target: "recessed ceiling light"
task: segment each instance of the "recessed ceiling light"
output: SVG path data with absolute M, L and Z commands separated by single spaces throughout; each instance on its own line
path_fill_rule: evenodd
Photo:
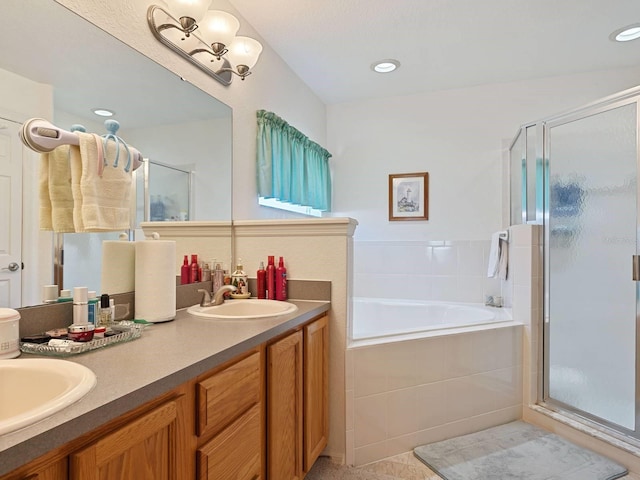
M 107 109 L 101 108 L 97 108 L 92 110 L 92 112 L 99 116 L 106 117 L 110 117 L 112 116 L 116 113 L 112 111 Z
M 396 60 L 392 59 L 381 60 L 376 62 L 371 65 L 371 67 L 375 72 L 382 73 L 389 73 L 395 70 L 400 66 L 400 62 Z
M 613 32 L 609 37 L 612 41 L 623 42 L 630 41 L 635 39 L 640 38 L 640 24 L 636 23 L 619 29 Z

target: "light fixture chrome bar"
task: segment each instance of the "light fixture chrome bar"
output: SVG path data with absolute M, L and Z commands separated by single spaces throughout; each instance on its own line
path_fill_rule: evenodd
M 233 78 L 231 64 L 224 58 L 214 53 L 209 45 L 194 31 L 186 32 L 183 28 L 181 22 L 165 9 L 156 5 L 151 5 L 148 9 L 147 14 L 147 18 L 149 26 L 155 38 L 170 49 L 184 58 L 204 72 L 222 84 L 227 86 L 231 84 Z M 180 30 L 187 36 L 194 38 L 202 45 L 200 47 L 189 52 L 186 51 L 172 41 L 162 33 L 174 28 Z M 206 53 L 218 59 L 221 65 L 220 69 L 215 69 L 211 68 L 193 56 L 195 53 Z M 171 19 L 176 23 L 161 23 L 157 19 L 161 18 L 162 14 Z

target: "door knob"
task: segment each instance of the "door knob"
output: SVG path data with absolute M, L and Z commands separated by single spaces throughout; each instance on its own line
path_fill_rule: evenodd
M 11 262 L 7 267 L 2 268 L 2 270 L 8 270 L 12 272 L 17 271 L 20 267 L 20 265 L 19 264 L 15 262 Z

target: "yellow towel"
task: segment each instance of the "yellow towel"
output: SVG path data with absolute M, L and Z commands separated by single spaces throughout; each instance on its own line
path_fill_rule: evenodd
M 39 204 L 40 230 L 53 230 L 51 211 L 51 202 L 49 194 L 49 153 L 41 153 L 40 160 L 39 185 Z
M 117 168 L 113 167 L 117 147 L 114 141 L 107 142 L 106 159 L 107 163 L 100 177 L 101 162 L 95 135 L 76 132 L 80 138 L 80 148 L 82 163 L 82 174 L 80 184 L 82 199 L 82 219 L 85 231 L 92 232 L 123 230 L 131 228 L 130 224 L 132 172 L 125 172 L 127 153 L 124 146 L 120 145 L 119 163 Z
M 74 203 L 71 186 L 71 176 L 69 160 L 69 145 L 62 145 L 57 147 L 49 153 L 49 194 L 51 202 L 51 218 L 53 231 L 60 233 L 75 232 L 73 220 L 73 209 Z

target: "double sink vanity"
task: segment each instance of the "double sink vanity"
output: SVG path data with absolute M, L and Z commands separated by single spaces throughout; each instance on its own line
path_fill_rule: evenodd
M 25 354 L 0 366 L 3 393 L 0 406 L 4 412 L 3 401 L 14 402 L 10 415 L 0 412 L 0 479 L 90 479 L 94 478 L 213 479 L 237 478 L 286 480 L 303 478 L 324 448 L 328 437 L 328 301 L 294 300 L 260 307 L 255 300 L 230 301 L 218 307 L 194 307 L 178 310 L 176 320 L 147 327 L 139 339 L 60 360 Z M 65 397 L 58 412 L 50 408 L 58 395 Z M 26 405 L 47 407 L 39 417 Z M 69 392 L 74 391 L 82 398 L 71 398 Z M 9 423 L 21 416 L 19 425 Z M 68 372 L 59 368 L 63 364 L 70 367 Z M 54 397 L 45 403 L 47 393 Z

